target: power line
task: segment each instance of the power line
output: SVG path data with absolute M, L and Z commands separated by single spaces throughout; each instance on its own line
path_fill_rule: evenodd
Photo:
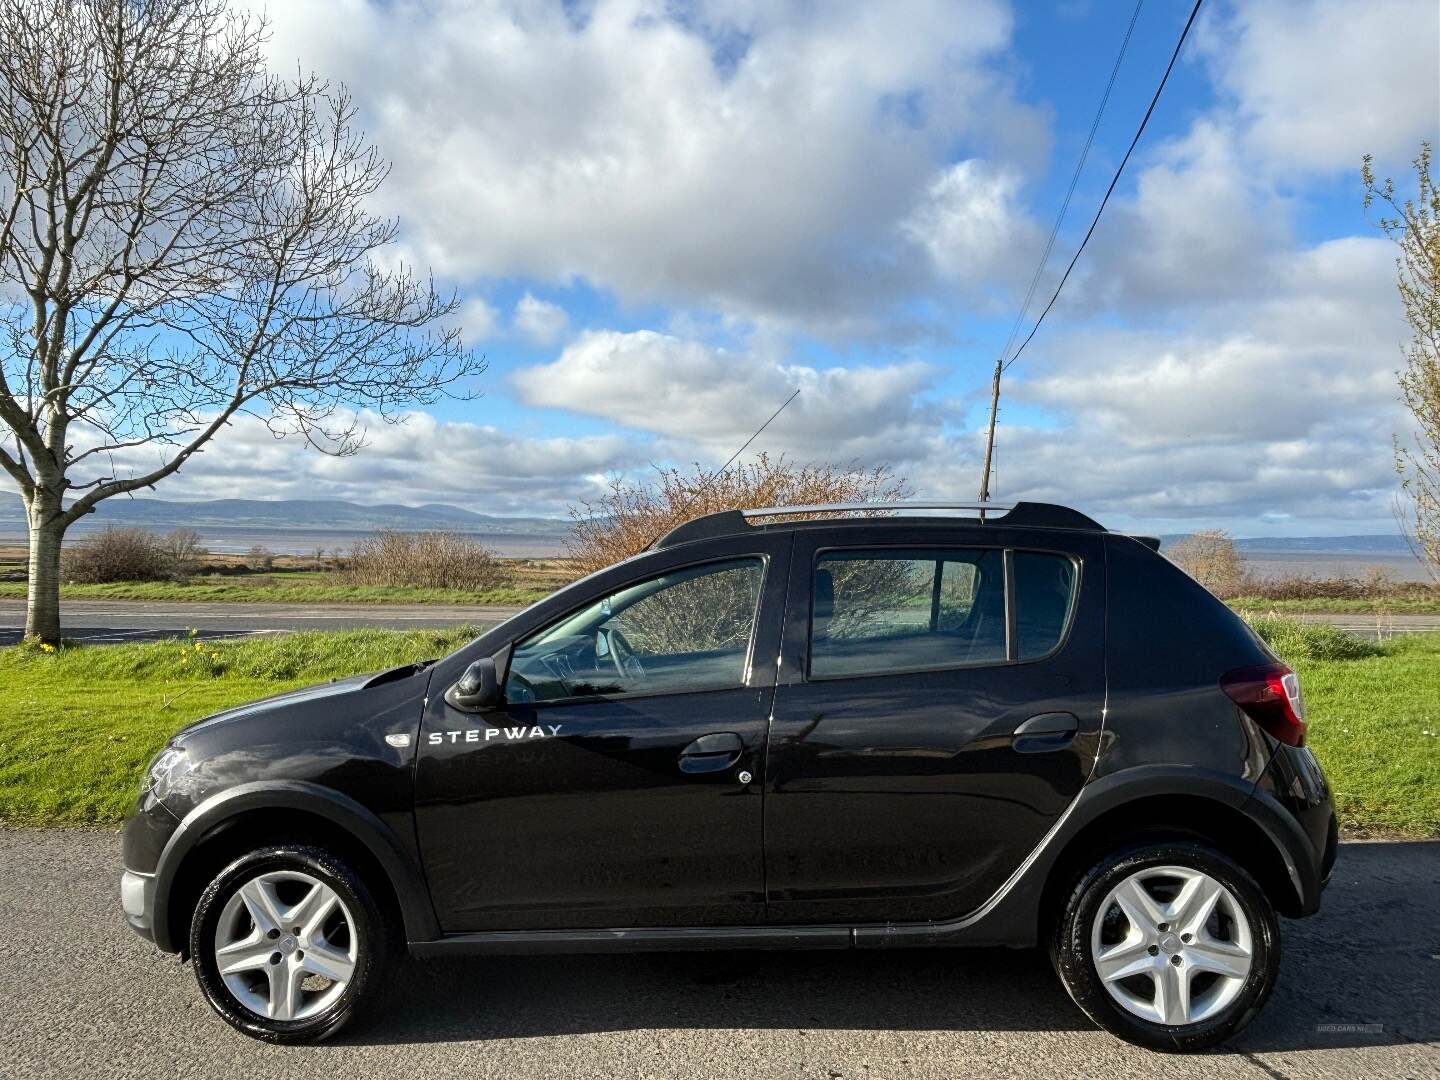
M 743 453 L 795 399 L 801 392 L 801 388 L 797 388 L 771 415 L 731 456 L 719 469 L 707 475 L 702 474 L 695 490 L 674 517 L 677 522 L 685 520 L 684 515 L 702 494 L 704 486 L 711 479 L 722 475 Z M 647 541 L 646 548 L 652 546 L 662 533 L 656 533 Z
M 988 500 L 1001 379 L 1002 375 L 1020 356 L 1033 338 L 1056 301 L 1096 228 L 1110 197 L 1113 193 L 1134 150 L 1145 130 L 1204 1 L 1196 0 L 1163 75 L 1135 134 L 1083 238 L 1050 299 L 1021 345 L 1009 359 L 1005 358 L 1028 307 L 1049 255 L 1100 121 L 1140 10 L 1141 0 L 1133 15 L 1104 96 L 1058 218 L 1015 324 L 997 361 L 992 384 L 992 397 L 980 493 L 981 501 Z
M 1043 252 L 1036 267 L 1023 302 L 1014 321 L 1004 346 L 1000 352 L 1000 360 L 1004 361 L 1016 339 L 1039 284 L 1071 202 L 1107 106 L 1145 0 L 1137 1 L 1094 118 Z
M 1017 360 L 1036 333 L 1054 304 L 1095 230 L 1106 206 L 1122 175 L 1127 163 L 1144 132 L 1179 56 L 1185 41 L 1199 13 L 1203 0 L 1196 0 L 1160 82 L 1136 132 L 1112 180 L 1080 245 L 1056 288 L 1054 293 L 1019 349 L 1003 366 L 1007 369 Z

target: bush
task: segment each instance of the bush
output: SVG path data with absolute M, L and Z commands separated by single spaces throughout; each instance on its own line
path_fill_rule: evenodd
M 254 571 L 267 571 L 273 568 L 276 555 L 265 546 L 257 544 L 252 546 L 248 551 L 245 557 L 245 564 L 248 569 Z
M 1179 540 L 1163 552 L 1169 559 L 1216 595 L 1223 598 L 1236 595 L 1245 587 L 1248 581 L 1247 568 L 1232 539 L 1224 530 L 1202 530 Z
M 128 581 L 148 581 L 169 579 L 175 575 L 176 565 L 164 538 L 140 528 L 107 527 L 103 530 L 86 537 L 64 551 L 62 557 L 62 579 L 71 582 L 88 584 Z
M 1328 623 L 1312 623 L 1275 615 L 1256 615 L 1244 613 L 1245 620 L 1282 660 L 1292 663 L 1299 660 L 1343 660 L 1360 659 L 1380 655 L 1384 650 L 1376 643 L 1349 633 Z
M 177 576 L 187 575 L 198 569 L 203 559 L 208 553 L 202 544 L 200 535 L 196 530 L 189 528 L 178 528 L 165 535 L 159 542 L 162 549 L 170 561 L 172 575 Z
M 1440 589 L 1426 581 L 1399 581 L 1382 568 L 1376 568 L 1361 576 L 1337 576 L 1322 578 L 1305 575 L 1289 575 L 1271 578 L 1251 579 L 1244 584 L 1244 594 L 1275 600 L 1297 600 L 1320 599 L 1385 601 L 1395 599 L 1424 598 L 1440 596 Z
M 448 588 L 480 591 L 510 584 L 512 575 L 478 540 L 452 532 L 429 532 L 409 533 L 392 530 L 383 530 L 377 534 L 359 539 L 351 551 L 345 576 L 352 583 L 366 585 L 395 585 L 432 588 Z
M 909 496 L 908 486 L 885 465 L 866 470 L 826 465 L 803 466 L 762 454 L 753 463 L 736 465 L 714 474 L 695 464 L 693 473 L 674 468 L 658 468 L 652 481 L 628 484 L 617 478 L 601 498 L 570 509 L 573 526 L 565 548 L 581 573 L 591 573 L 643 551 L 665 532 L 691 518 L 724 510 L 772 506 L 891 501 Z

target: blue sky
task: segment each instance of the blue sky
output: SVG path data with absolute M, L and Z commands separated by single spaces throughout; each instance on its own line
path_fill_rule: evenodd
M 429 268 L 462 294 L 466 338 L 490 360 L 479 401 L 443 403 L 393 429 L 378 424 L 358 457 L 335 462 L 242 422 L 158 494 L 181 497 L 323 495 L 366 501 L 448 502 L 491 513 L 559 513 L 616 474 L 642 475 L 653 462 L 720 462 L 797 386 L 802 395 L 756 446 L 804 460 L 891 464 L 924 497 L 973 497 L 988 379 L 1062 197 L 1134 5 L 1127 0 L 1049 3 L 651 2 L 292 2 L 270 6 L 276 69 L 301 64 L 348 84 L 370 135 L 396 167 L 376 208 L 401 220 L 396 257 Z M 1006 383 L 995 497 L 1065 500 L 1114 526 L 1169 532 L 1219 525 L 1242 535 L 1393 531 L 1392 438 L 1409 430 L 1393 384 L 1405 330 L 1393 289 L 1393 255 L 1360 208 L 1359 157 L 1374 152 L 1380 172 L 1403 178 L 1421 140 L 1440 134 L 1440 8 L 1431 0 L 1209 2 L 1142 144 L 1066 294 Z M 1165 66 L 1190 4 L 1147 0 L 1040 294 L 1042 302 L 1078 242 Z

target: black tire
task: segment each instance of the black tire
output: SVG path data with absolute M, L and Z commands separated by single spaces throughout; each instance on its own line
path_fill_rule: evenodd
M 1191 842 L 1160 842 L 1127 847 L 1104 857 L 1078 879 L 1065 901 L 1050 937 L 1051 960 L 1066 990 L 1081 1009 L 1100 1026 L 1124 1040 L 1154 1050 L 1170 1052 L 1196 1051 L 1219 1044 L 1243 1029 L 1261 1010 L 1275 986 L 1280 964 L 1279 925 L 1271 902 L 1251 875 L 1232 860 L 1214 849 Z M 1201 871 L 1227 888 L 1250 925 L 1252 965 L 1234 998 L 1215 1014 L 1193 1024 L 1165 1025 L 1134 1014 L 1113 998 L 1101 978 L 1092 955 L 1091 932 L 1100 907 L 1117 885 L 1144 868 L 1174 865 Z
M 227 865 L 202 893 L 192 917 L 189 946 L 197 982 L 210 1005 L 222 1019 L 248 1036 L 273 1043 L 298 1044 L 319 1042 L 334 1035 L 360 1011 L 381 985 L 391 946 L 389 923 L 364 881 L 346 862 L 323 848 L 297 844 L 280 844 L 252 851 Z M 262 1015 L 240 1002 L 220 974 L 215 951 L 216 929 L 227 904 L 244 884 L 263 874 L 278 871 L 297 871 L 326 884 L 339 898 L 352 922 L 356 946 L 354 969 L 341 994 L 316 1014 L 295 1020 L 278 1020 Z

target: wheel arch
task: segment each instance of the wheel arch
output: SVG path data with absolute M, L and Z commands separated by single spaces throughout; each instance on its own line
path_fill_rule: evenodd
M 1078 877 L 1108 853 L 1132 844 L 1178 840 L 1202 843 L 1228 856 L 1255 878 L 1279 914 L 1293 917 L 1302 913 L 1304 896 L 1289 872 L 1281 849 L 1264 827 L 1238 807 L 1208 794 L 1178 792 L 1143 795 L 1117 804 L 1091 817 L 1063 846 L 1047 874 L 1040 900 L 1037 930 L 1042 941 Z
M 419 865 L 381 818 L 350 797 L 327 787 L 301 781 L 262 781 L 238 786 L 211 797 L 189 812 L 165 846 L 157 863 L 153 928 L 156 945 L 164 951 L 183 952 L 188 936 L 188 921 L 201 892 L 223 866 L 246 851 L 279 839 L 319 844 L 354 862 L 357 873 L 375 890 L 377 901 L 401 921 L 407 940 L 430 940 L 440 932 Z

